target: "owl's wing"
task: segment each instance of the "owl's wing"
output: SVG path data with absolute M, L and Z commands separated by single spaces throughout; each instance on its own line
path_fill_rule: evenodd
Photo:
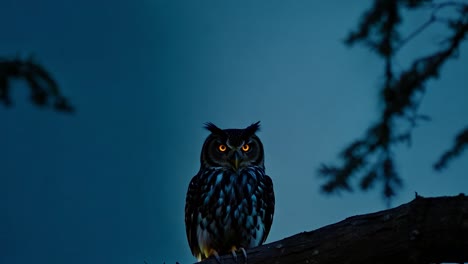
M 274 212 L 275 203 L 275 199 L 273 187 L 273 183 L 270 177 L 266 175 L 264 177 L 264 187 L 265 185 L 263 196 L 263 200 L 264 200 L 266 204 L 265 213 L 265 231 L 262 244 L 264 243 L 269 233 L 272 224 Z
M 189 245 L 194 256 L 200 256 L 200 250 L 197 237 L 197 220 L 199 201 L 199 185 L 198 187 L 199 179 L 199 173 L 192 178 L 192 179 L 189 185 L 186 198 L 185 213 L 185 217 L 186 233 Z

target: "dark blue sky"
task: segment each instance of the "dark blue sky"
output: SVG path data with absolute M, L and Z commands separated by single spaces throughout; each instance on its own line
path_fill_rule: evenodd
M 320 163 L 334 161 L 341 148 L 365 131 L 366 127 L 377 118 L 377 87 L 382 78 L 382 63 L 364 48 L 346 48 L 341 41 L 349 30 L 355 26 L 366 5 L 340 1 L 113 1 L 3 0 L 0 7 L 0 56 L 18 55 L 24 57 L 32 55 L 51 72 L 77 109 L 76 115 L 66 115 L 30 106 L 24 82 L 16 82 L 13 89 L 14 108 L 0 110 L 3 127 L 0 142 L 0 263 L 144 263 L 189 263 L 194 262 L 186 241 L 183 214 L 186 190 L 191 177 L 198 171 L 200 150 L 207 133 L 201 125 L 208 120 L 224 128 L 244 127 L 259 120 L 263 123 L 259 135 L 265 144 L 267 173 L 273 178 L 277 200 L 276 213 L 268 242 L 274 241 L 299 232 L 315 229 L 353 215 L 384 209 L 379 190 L 330 197 L 320 193 L 316 171 Z M 451 195 L 466 191 L 468 163 L 465 155 L 440 174 L 433 172 L 430 166 L 452 142 L 453 136 L 467 124 L 467 44 L 460 51 L 460 57 L 445 67 L 440 80 L 430 82 L 420 111 L 434 120 L 417 127 L 412 148 L 398 148 L 398 165 L 406 184 L 394 201 L 395 205 L 410 201 L 416 191 L 424 196 Z M 406 47 L 397 59 L 403 69 L 414 56 L 423 54 L 446 33 L 436 29 L 422 35 L 421 39 Z M 421 23 L 425 13 L 405 23 L 404 31 L 409 32 Z

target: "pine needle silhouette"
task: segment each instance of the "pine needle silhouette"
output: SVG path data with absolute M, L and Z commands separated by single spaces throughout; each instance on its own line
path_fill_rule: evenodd
M 418 110 L 422 96 L 426 91 L 427 81 L 438 77 L 442 67 L 448 60 L 457 56 L 460 45 L 464 40 L 468 29 L 468 4 L 451 1 L 437 4 L 432 4 L 423 0 L 375 0 L 372 7 L 365 12 L 356 31 L 352 31 L 345 40 L 346 45 L 350 46 L 360 44 L 367 47 L 384 61 L 384 81 L 380 88 L 380 100 L 383 105 L 379 121 L 368 128 L 366 133 L 360 138 L 351 143 L 340 153 L 341 165 L 333 165 L 323 164 L 319 170 L 319 176 L 326 178 L 326 182 L 322 185 L 322 190 L 327 193 L 337 192 L 341 190 L 352 191 L 351 178 L 357 178 L 361 190 L 368 190 L 377 183 L 381 183 L 383 197 L 389 202 L 403 182 L 397 171 L 392 150 L 398 144 L 402 143 L 411 144 L 412 130 L 419 122 L 431 120 L 428 116 L 419 114 Z M 408 68 L 398 72 L 394 70 L 394 58 L 400 49 L 419 34 L 435 23 L 444 25 L 448 34 L 434 53 L 415 59 Z M 406 10 L 410 11 L 422 8 L 431 9 L 431 14 L 427 21 L 418 27 L 415 31 L 405 38 L 401 38 L 397 27 L 402 21 L 402 12 Z M 468 128 L 458 134 L 455 145 L 444 154 L 434 166 L 438 170 L 442 169 L 448 162 L 461 153 L 468 143 Z M 448 18 L 439 16 L 440 11 L 449 8 L 454 12 L 453 17 Z M 396 128 L 403 122 L 409 123 L 409 129 L 402 131 Z

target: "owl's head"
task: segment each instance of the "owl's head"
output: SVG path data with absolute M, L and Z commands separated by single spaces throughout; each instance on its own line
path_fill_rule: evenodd
M 231 169 L 236 172 L 243 168 L 254 166 L 258 166 L 264 169 L 264 154 L 262 142 L 260 140 L 254 133 L 260 129 L 259 121 L 243 129 L 220 129 L 212 123 L 206 123 L 205 128 L 209 130 L 211 133 L 204 142 L 201 155 L 201 164 L 210 167 L 223 167 L 229 169 Z

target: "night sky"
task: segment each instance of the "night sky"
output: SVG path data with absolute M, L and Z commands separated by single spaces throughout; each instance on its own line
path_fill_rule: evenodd
M 262 128 L 258 135 L 264 142 L 266 171 L 273 179 L 276 196 L 276 212 L 268 242 L 337 222 L 349 216 L 387 209 L 379 188 L 366 193 L 356 192 L 329 197 L 319 191 L 323 180 L 316 175 L 321 163 L 334 162 L 340 150 L 357 137 L 361 136 L 378 115 L 378 88 L 383 78 L 383 63 L 364 47 L 347 48 L 342 41 L 348 32 L 355 27 L 369 2 L 341 1 L 179 1 L 3 0 L 0 5 L 0 56 L 32 57 L 51 73 L 77 110 L 73 116 L 31 106 L 25 82 L 13 82 L 13 108 L 0 107 L 2 126 L 0 140 L 0 263 L 47 263 L 51 264 L 106 263 L 194 263 L 185 237 L 184 214 L 185 196 L 189 181 L 198 171 L 201 146 L 208 132 L 201 127 L 209 121 L 223 128 L 242 128 L 260 120 Z M 395 151 L 404 186 L 391 205 L 409 202 L 416 191 L 423 196 L 455 195 L 468 189 L 468 156 L 461 156 L 440 174 L 432 171 L 432 165 L 451 144 L 456 133 L 467 125 L 468 107 L 468 46 L 466 42 L 459 51 L 460 56 L 444 67 L 440 79 L 430 82 L 419 112 L 432 116 L 432 121 L 421 123 L 415 130 L 411 149 L 401 145 Z M 397 58 L 397 64 L 404 70 L 413 57 L 429 53 L 446 33 L 435 27 L 405 47 Z M 427 18 L 427 13 L 420 12 L 403 24 L 403 33 L 410 33 Z

